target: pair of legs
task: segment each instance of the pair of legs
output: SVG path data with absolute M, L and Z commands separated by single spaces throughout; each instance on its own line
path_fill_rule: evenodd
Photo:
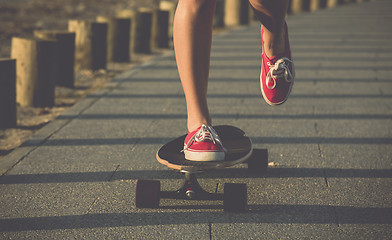
M 208 110 L 207 101 L 207 89 L 209 74 L 210 58 L 212 35 L 212 24 L 217 0 L 179 0 L 175 17 L 173 29 L 174 33 L 174 44 L 177 66 L 186 97 L 188 120 L 188 131 L 192 131 L 204 124 L 211 125 L 212 121 Z M 249 0 L 249 1 L 262 25 L 264 32 L 263 38 L 264 44 L 263 48 L 267 56 L 275 56 L 285 52 L 285 41 L 284 20 L 288 5 L 289 0 Z

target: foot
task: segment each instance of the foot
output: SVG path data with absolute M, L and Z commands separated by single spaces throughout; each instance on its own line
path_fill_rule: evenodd
M 225 158 L 226 152 L 218 135 L 212 127 L 204 124 L 196 130 L 192 132 L 188 133 L 187 137 L 185 138 L 184 147 L 183 151 L 185 155 L 185 159 L 192 161 L 223 161 Z
M 293 63 L 291 59 L 291 52 L 289 44 L 287 23 L 284 24 L 285 38 L 285 49 L 284 53 L 280 56 L 276 56 L 268 57 L 263 47 L 262 57 L 261 72 L 260 76 L 261 88 L 262 94 L 266 102 L 270 105 L 278 105 L 284 103 L 287 99 L 291 91 L 294 80 L 295 73 Z M 263 37 L 264 33 L 263 28 L 261 30 L 262 43 L 264 47 Z

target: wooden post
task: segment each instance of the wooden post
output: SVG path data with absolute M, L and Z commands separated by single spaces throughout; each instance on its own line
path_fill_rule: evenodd
M 87 69 L 91 70 L 106 69 L 107 43 L 107 24 L 94 22 L 74 20 L 70 20 L 68 23 L 68 30 L 71 32 L 75 32 L 75 69 Z
M 17 123 L 16 110 L 16 63 L 15 59 L 0 59 L 0 117 L 0 129 L 11 128 L 16 127 Z
M 315 11 L 321 9 L 326 8 L 327 4 L 327 0 L 310 0 L 310 4 L 309 9 L 311 11 Z
M 319 9 L 325 9 L 327 6 L 327 1 L 329 0 L 319 0 L 319 4 L 317 5 L 319 5 Z
M 133 32 L 133 26 L 135 19 L 135 12 L 136 11 L 127 9 L 128 10 L 123 10 L 117 11 L 116 16 L 118 18 L 122 18 L 129 19 L 130 21 L 129 37 L 129 41 L 128 45 L 130 60 L 133 53 L 133 37 L 134 39 Z
M 248 4 L 248 19 L 249 23 L 252 23 L 254 21 L 258 21 L 258 20 L 255 13 L 254 8 L 250 5 L 252 4 Z
M 139 11 L 134 9 L 132 10 L 124 10 L 119 12 L 117 16 L 124 18 L 131 18 L 131 26 L 130 51 L 133 53 L 150 53 L 151 51 L 150 43 L 151 33 L 151 29 L 152 13 L 148 11 L 143 11 L 145 10 Z
M 335 7 L 339 4 L 339 0 L 327 0 L 327 5 L 326 3 L 327 8 L 331 8 Z
M 148 8 L 141 8 L 137 11 L 142 12 L 152 13 L 151 14 L 151 32 L 150 41 L 151 39 L 150 45 L 151 49 L 160 48 L 168 48 L 169 46 L 169 37 L 168 33 L 169 23 L 169 12 L 165 10 L 156 9 Z
M 169 38 L 170 44 L 169 42 L 170 47 L 172 47 L 173 33 L 173 26 L 175 13 L 177 6 L 178 1 L 165 0 L 161 0 L 159 5 L 159 9 L 164 10 L 169 12 L 168 32 Z
M 16 98 L 18 103 L 22 106 L 45 107 L 52 107 L 54 104 L 54 92 L 55 78 L 57 75 L 57 45 L 56 41 L 35 39 L 20 38 L 12 37 L 11 57 L 16 59 L 16 77 L 17 81 L 16 92 Z
M 138 14 L 138 15 L 146 13 L 149 15 L 150 21 L 150 25 L 145 27 L 150 29 L 149 36 L 146 33 L 145 38 L 145 40 L 143 40 L 147 43 L 148 42 L 150 43 L 149 50 L 148 52 L 143 52 L 146 53 L 150 53 L 152 49 L 156 48 L 157 27 L 158 21 L 157 23 L 158 14 L 157 10 L 152 8 L 142 7 L 137 10 Z
M 225 1 L 223 0 L 218 0 L 216 4 L 215 14 L 214 18 L 214 22 L 213 24 L 214 28 L 223 28 L 224 26 L 224 17 Z
M 310 8 L 309 6 L 310 11 L 318 11 L 316 10 L 320 9 L 320 2 L 322 1 L 318 0 L 310 0 Z
M 300 13 L 305 11 L 309 11 L 310 9 L 310 1 L 312 0 L 291 0 L 291 3 L 289 7 L 289 12 L 293 14 Z
M 157 9 L 153 11 L 152 21 L 151 42 L 151 46 L 153 49 L 156 48 L 168 48 L 169 46 L 169 37 L 168 33 L 169 25 L 169 12 L 165 10 L 161 10 Z
M 64 87 L 73 88 L 74 86 L 74 73 L 75 51 L 75 33 L 60 31 L 56 31 L 36 30 L 34 32 L 34 36 L 39 39 L 47 39 L 57 41 L 57 62 L 58 70 L 55 85 Z
M 294 14 L 302 12 L 302 0 L 291 0 L 290 2 L 289 9 L 289 13 Z
M 131 19 L 127 18 L 115 18 L 111 17 L 97 16 L 97 22 L 101 23 L 105 23 L 108 25 L 107 36 L 107 60 L 111 62 L 129 62 L 130 60 L 129 44 L 130 40 L 130 29 Z
M 225 15 L 224 21 L 226 26 L 232 26 L 245 25 L 249 23 L 249 5 L 248 0 L 226 0 L 225 3 L 225 11 L 224 15 Z

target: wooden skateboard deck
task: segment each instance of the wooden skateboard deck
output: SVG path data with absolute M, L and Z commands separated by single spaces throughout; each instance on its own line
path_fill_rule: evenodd
M 186 160 L 183 152 L 184 142 L 186 135 L 177 138 L 163 145 L 157 152 L 156 157 L 159 162 L 171 168 L 176 170 L 192 172 L 203 171 L 213 169 L 229 167 L 245 161 L 252 155 L 253 148 L 251 140 L 245 134 L 241 129 L 233 126 L 223 125 L 225 126 L 213 126 L 219 136 L 223 144 L 227 151 L 226 157 L 224 161 L 192 161 Z

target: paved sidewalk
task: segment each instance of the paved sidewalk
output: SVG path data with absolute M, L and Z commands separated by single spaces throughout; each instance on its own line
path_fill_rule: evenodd
M 259 24 L 238 28 L 214 37 L 209 95 L 209 101 L 215 124 L 231 124 L 244 129 L 258 148 L 268 149 L 270 162 L 278 163 L 263 176 L 249 176 L 243 166 L 201 175 L 200 183 L 208 190 L 222 192 L 224 182 L 247 183 L 249 211 L 241 214 L 224 213 L 220 201 L 188 202 L 162 199 L 160 209 L 136 209 L 134 203 L 136 179 L 161 179 L 162 190 L 173 190 L 181 185 L 181 176 L 155 161 L 155 153 L 161 144 L 186 132 L 186 108 L 173 54 L 168 54 L 120 76 L 105 88 L 87 97 L 40 131 L 34 137 L 12 153 L 0 163 L 2 171 L 17 162 L 6 174 L 0 177 L 0 239 L 7 239 L 279 239 L 389 239 L 392 235 L 392 47 L 391 42 L 392 0 L 381 0 L 342 6 L 338 8 L 287 17 L 297 75 L 292 94 L 287 103 L 278 107 L 270 107 L 263 102 L 259 88 L 260 49 Z

